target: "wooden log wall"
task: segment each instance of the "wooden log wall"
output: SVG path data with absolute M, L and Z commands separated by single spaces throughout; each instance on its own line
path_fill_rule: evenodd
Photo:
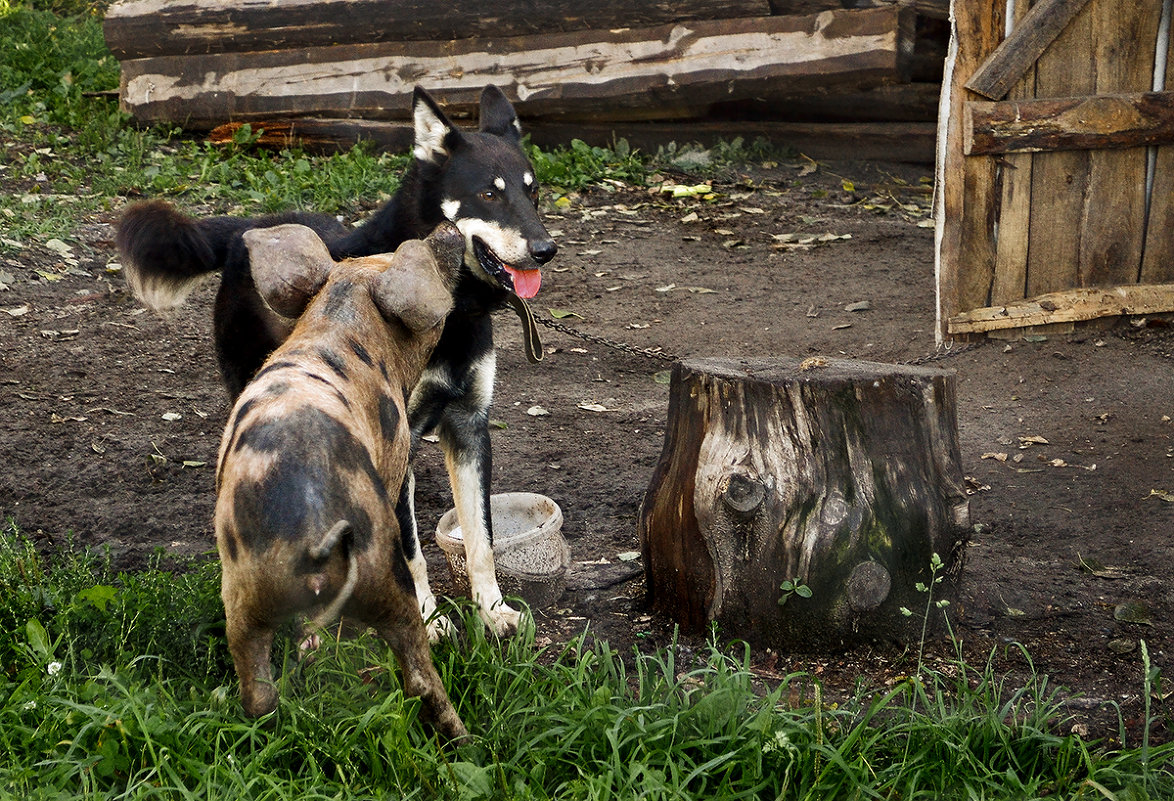
M 986 331 L 1070 322 L 1115 315 L 1174 310 L 1174 273 L 1174 78 L 1168 3 L 1121 0 L 1040 0 L 1029 8 L 1026 0 L 955 0 L 955 53 L 948 65 L 939 135 L 939 337 L 946 338 Z
M 191 128 L 205 128 L 227 120 L 261 119 L 280 114 L 359 117 L 375 119 L 406 118 L 414 85 L 423 85 L 455 110 L 472 110 L 485 83 L 500 84 L 524 116 L 613 114 L 702 107 L 719 100 L 759 96 L 784 96 L 841 85 L 855 87 L 903 80 L 907 75 L 902 45 L 910 39 L 910 15 L 895 6 L 861 11 L 824 12 L 817 16 L 753 17 L 639 28 L 447 41 L 441 47 L 433 42 L 403 42 L 143 58 L 123 62 L 121 98 L 123 107 L 142 122 L 183 121 Z
M 480 89 L 488 82 L 503 87 L 531 131 L 536 123 L 646 124 L 661 120 L 752 120 L 762 122 L 933 122 L 945 46 L 949 0 L 855 0 L 849 10 L 843 0 L 646 0 L 635 3 L 605 0 L 587 6 L 567 0 L 451 0 L 442 4 L 413 0 L 119 0 L 109 8 L 103 24 L 108 46 L 122 63 L 121 106 L 141 123 L 171 123 L 202 131 L 227 123 L 277 120 L 284 133 L 312 130 L 324 145 L 331 117 L 356 121 L 337 130 L 363 131 L 380 140 L 400 140 L 401 132 L 371 128 L 372 121 L 407 120 L 413 86 L 424 85 L 455 119 L 473 117 Z M 913 160 L 926 160 L 925 131 L 906 142 L 879 128 L 861 128 L 859 134 Z M 611 126 L 598 135 L 608 140 L 628 131 Z M 806 138 L 820 145 L 818 133 Z
M 586 5 L 575 0 L 324 0 L 122 0 L 110 6 L 103 26 L 108 47 L 120 61 L 155 56 L 239 52 L 395 41 L 441 40 L 645 27 L 669 23 L 768 16 L 802 16 L 845 7 L 839 0 L 600 0 Z M 853 3 L 856 8 L 903 5 L 926 17 L 946 20 L 949 0 L 874 0 Z

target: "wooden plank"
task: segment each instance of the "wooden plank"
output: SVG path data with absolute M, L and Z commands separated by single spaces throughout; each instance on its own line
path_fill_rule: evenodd
M 963 128 L 965 155 L 985 155 L 1015 152 L 1043 152 L 1060 150 L 1129 148 L 1174 143 L 1174 91 L 1093 95 L 1083 97 L 1012 100 L 997 102 L 973 101 L 965 104 Z M 1109 62 L 1098 60 L 1098 75 Z M 1152 71 L 1152 57 L 1146 63 Z
M 568 145 L 575 138 L 592 145 L 606 146 L 623 137 L 633 148 L 652 153 L 668 143 L 685 141 L 709 145 L 736 137 L 766 139 L 776 146 L 792 148 L 812 158 L 878 160 L 926 164 L 933 163 L 936 128 L 935 123 L 800 123 L 732 120 L 724 121 L 690 121 L 686 130 L 678 123 L 632 122 L 606 123 L 560 122 L 528 122 L 524 128 L 533 143 L 545 149 Z M 256 142 L 263 147 L 282 148 L 296 145 L 315 152 L 336 152 L 349 149 L 361 141 L 370 142 L 377 151 L 404 152 L 411 146 L 412 128 L 406 123 L 344 119 L 301 118 L 262 120 L 252 123 L 253 128 L 263 130 Z M 211 130 L 207 139 L 216 145 L 231 142 L 234 134 L 245 123 L 228 123 Z
M 859 8 L 880 7 L 888 5 L 901 5 L 916 11 L 919 15 L 941 20 L 948 19 L 950 0 L 850 0 L 837 0 L 829 4 L 824 0 L 770 0 L 771 13 L 777 15 L 813 13 L 822 10 L 847 7 Z
M 993 274 L 997 191 L 994 159 L 965 157 L 962 146 L 962 104 L 973 97 L 964 86 L 965 81 L 1000 41 L 1004 27 L 1004 4 L 953 0 L 951 42 L 943 83 L 936 166 L 935 217 L 937 221 L 935 268 L 937 288 L 937 337 L 939 342 L 950 335 L 945 322 L 963 310 L 987 305 Z
M 212 144 L 223 145 L 232 142 L 237 131 L 246 124 L 259 133 L 255 140 L 257 145 L 266 148 L 280 149 L 296 146 L 311 152 L 335 153 L 348 150 L 362 142 L 369 142 L 377 152 L 401 153 L 410 150 L 414 137 L 413 127 L 406 123 L 345 119 L 298 118 L 261 120 L 253 123 L 226 123 L 211 130 L 207 138 Z
M 940 81 L 936 83 L 924 82 L 886 84 L 861 91 L 851 91 L 811 93 L 793 97 L 782 109 L 777 101 L 751 100 L 720 104 L 709 111 L 715 119 L 739 117 L 754 120 L 784 119 L 790 121 L 833 122 L 936 122 L 941 92 Z
M 1174 282 L 1174 144 L 1157 148 L 1146 230 L 1146 238 L 1139 280 L 1144 283 Z M 1169 28 L 1163 28 L 1166 38 L 1167 57 L 1165 79 L 1165 89 L 1174 89 L 1174 37 Z
M 393 41 L 442 40 L 471 37 L 496 37 L 622 27 L 640 27 L 704 19 L 721 19 L 770 15 L 768 0 L 642 0 L 638 4 L 621 0 L 598 0 L 586 5 L 576 0 L 545 0 L 521 5 L 514 0 L 287 0 L 263 2 L 256 0 L 120 0 L 109 7 L 103 25 L 108 48 L 120 60 L 159 56 L 286 49 Z M 841 5 L 833 0 L 816 0 L 821 10 Z
M 1025 297 L 1031 200 L 1032 155 L 1027 154 L 1008 154 L 996 162 L 998 187 L 1000 193 L 994 274 L 992 282 L 990 302 L 998 304 L 1021 299 Z M 1035 91 L 1035 70 L 1033 65 L 1023 77 L 1010 91 L 1008 96 L 1017 99 L 1033 98 Z M 1011 30 L 1021 23 L 1029 11 L 1028 2 L 1016 2 Z M 975 100 L 964 104 L 967 109 L 975 105 Z M 970 127 L 964 118 L 964 129 Z
M 413 86 L 424 85 L 442 102 L 471 111 L 485 83 L 499 83 L 523 115 L 580 114 L 794 94 L 834 86 L 864 86 L 904 80 L 913 16 L 899 8 L 823 12 L 815 16 L 735 19 L 633 29 L 437 42 L 409 42 L 312 48 L 302 50 L 164 57 L 123 62 L 121 106 L 141 122 L 180 122 L 194 128 L 282 114 L 390 118 L 407 115 Z
M 1108 316 L 1156 314 L 1174 311 L 1174 286 L 1168 285 L 1131 285 L 1106 288 L 1077 288 L 997 306 L 977 309 L 956 315 L 947 322 L 951 334 L 971 334 L 1005 329 L 1048 324 L 1080 322 Z
M 1033 165 L 1026 293 L 1028 297 L 1076 287 L 1085 196 L 1088 180 L 1089 160 L 1087 151 L 1062 151 L 1036 154 Z M 1036 92 L 1039 97 L 1090 95 L 1095 92 L 1095 80 L 1092 18 L 1087 5 L 1037 63 Z
M 1108 286 L 1136 282 L 1140 272 L 1145 231 L 1147 151 L 1143 146 L 1119 150 L 1098 149 L 1089 153 L 1089 178 L 1084 200 L 1078 267 L 1078 286 Z M 1152 87 L 1157 36 L 1161 13 L 1161 3 L 1115 3 L 1098 0 L 1090 6 L 1093 34 L 1097 94 L 1144 91 Z M 1169 122 L 1168 134 L 1174 134 L 1174 93 L 1160 93 L 1157 107 Z
M 965 84 L 967 89 L 990 99 L 999 101 L 1019 81 L 1086 5 L 1089 0 L 1040 0 L 1013 31 L 979 67 Z

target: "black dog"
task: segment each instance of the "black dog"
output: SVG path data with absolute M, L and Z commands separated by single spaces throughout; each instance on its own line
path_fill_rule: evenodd
M 414 447 L 427 432 L 439 433 L 465 544 L 471 590 L 486 624 L 500 634 L 516 629 L 520 613 L 503 603 L 495 574 L 489 508 L 491 457 L 488 417 L 495 371 L 491 313 L 519 297 L 532 297 L 539 289 L 541 268 L 558 250 L 537 213 L 538 185 L 532 166 L 521 148 L 521 129 L 514 109 L 500 89 L 488 85 L 481 95 L 479 132 L 461 132 L 419 86 L 413 97 L 414 159 L 394 197 L 357 229 L 348 229 L 328 215 L 298 212 L 254 218 L 220 217 L 193 220 L 162 201 L 143 202 L 128 209 L 119 224 L 117 242 L 125 262 L 128 283 L 139 300 L 156 310 L 177 306 L 207 274 L 223 272 L 214 312 L 215 349 L 229 394 L 235 399 L 268 355 L 287 337 L 294 323 L 269 310 L 255 289 L 242 233 L 250 229 L 298 222 L 318 232 L 335 260 L 395 251 L 405 240 L 425 238 L 441 221 L 452 221 L 466 238 L 464 264 L 440 341 L 410 398 L 409 413 Z M 419 544 L 413 501 L 414 481 L 410 472 L 400 492 L 397 512 L 421 607 L 433 638 L 448 628 L 448 620 L 433 617 L 435 606 Z

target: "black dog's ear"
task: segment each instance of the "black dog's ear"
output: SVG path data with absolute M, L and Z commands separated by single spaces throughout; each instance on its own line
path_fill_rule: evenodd
M 421 87 L 415 86 L 413 96 L 414 146 L 413 151 L 415 158 L 423 161 L 440 162 L 450 154 L 460 135 L 459 131 L 447 118 L 433 99 Z
M 496 85 L 487 85 L 483 90 L 480 100 L 480 131 L 501 137 L 516 143 L 520 142 L 522 134 L 521 127 L 515 110 L 510 102 L 501 90 Z

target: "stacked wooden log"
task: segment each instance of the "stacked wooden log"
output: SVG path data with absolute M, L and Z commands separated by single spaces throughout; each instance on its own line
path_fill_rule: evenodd
M 312 120 L 347 119 L 368 122 L 407 119 L 413 86 L 424 85 L 456 119 L 473 114 L 481 87 L 490 82 L 503 87 L 532 131 L 536 123 L 645 123 L 658 120 L 705 119 L 726 110 L 761 123 L 819 117 L 897 122 L 930 121 L 944 47 L 947 0 L 866 0 L 864 8 L 844 8 L 841 0 L 648 0 L 636 3 L 602 0 L 587 8 L 571 0 L 490 0 L 437 3 L 414 0 L 124 0 L 112 4 L 104 21 L 107 44 L 122 64 L 121 107 L 142 123 L 177 123 L 198 131 L 231 122 Z

